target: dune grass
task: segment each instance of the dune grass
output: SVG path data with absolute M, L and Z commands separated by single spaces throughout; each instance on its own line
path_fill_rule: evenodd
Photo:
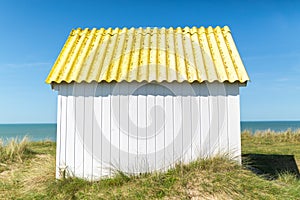
M 28 143 L 29 141 L 27 137 L 25 137 L 21 140 L 20 140 L 17 138 L 12 139 L 7 142 L 7 144 L 4 144 L 4 141 L 0 140 L 0 162 L 5 162 L 19 160 L 17 161 L 22 161 L 23 158 L 25 154 L 24 153 L 27 149 L 28 151 Z
M 300 181 L 293 174 L 285 173 L 279 174 L 278 178 L 273 180 L 268 180 L 255 174 L 243 166 L 238 165 L 233 161 L 221 156 L 209 159 L 200 159 L 187 165 L 178 165 L 174 168 L 164 173 L 157 173 L 145 174 L 137 176 L 129 176 L 120 172 L 113 178 L 94 182 L 90 182 L 76 178 L 68 178 L 61 180 L 55 180 L 55 143 L 50 141 L 42 142 L 27 142 L 25 150 L 11 157 L 6 155 L 5 159 L 1 157 L 8 166 L 0 175 L 0 199 L 198 199 L 300 199 Z M 299 139 L 300 131 L 288 131 L 279 134 L 268 130 L 253 134 L 247 131 L 242 134 L 242 153 L 290 154 L 294 154 L 299 165 L 300 151 L 300 141 Z M 7 147 L 0 146 L 3 150 Z M 20 140 L 15 146 L 21 142 Z
M 8 141 L 6 141 L 0 140 L 0 173 L 8 168 L 8 165 L 17 162 L 23 162 L 23 160 L 33 155 L 29 147 L 29 141 L 28 137 L 24 137 L 23 139 L 14 138 Z

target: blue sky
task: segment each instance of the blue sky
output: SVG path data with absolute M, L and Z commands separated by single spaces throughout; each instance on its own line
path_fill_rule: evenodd
M 0 0 L 0 123 L 50 123 L 56 121 L 56 99 L 57 95 L 44 81 L 72 28 L 115 27 L 163 26 L 167 27 L 188 26 L 230 26 L 235 41 L 250 77 L 251 81 L 246 88 L 241 88 L 241 120 L 300 120 L 300 49 L 300 1 L 209 1 L 205 2 L 197 1 L 109 1 L 53 1 L 29 0 L 25 1 L 7 0 Z

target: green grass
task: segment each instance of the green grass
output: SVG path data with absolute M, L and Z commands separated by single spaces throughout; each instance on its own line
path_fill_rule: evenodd
M 300 130 L 292 131 L 289 129 L 285 131 L 277 133 L 271 130 L 259 131 L 255 132 L 254 134 L 248 131 L 244 131 L 242 134 L 242 153 L 245 154 L 251 153 L 262 154 L 267 154 L 290 155 L 294 155 L 299 167 L 300 165 Z
M 240 166 L 233 161 L 221 156 L 205 160 L 201 159 L 186 165 L 178 165 L 174 168 L 164 173 L 157 173 L 145 174 L 137 176 L 129 176 L 120 172 L 113 178 L 94 182 L 90 182 L 76 178 L 68 178 L 61 180 L 55 180 L 55 143 L 49 141 L 41 142 L 27 142 L 24 148 L 13 148 L 0 145 L 1 151 L 1 163 L 5 164 L 6 168 L 0 174 L 0 199 L 189 199 L 193 198 L 206 199 L 300 199 L 300 180 L 290 173 L 280 173 L 276 179 L 268 180 L 260 176 L 253 173 L 244 166 Z M 289 130 L 280 134 L 269 131 L 260 132 L 253 134 L 245 131 L 242 135 L 242 152 L 245 154 L 267 154 L 294 155 L 298 164 L 300 163 L 300 131 L 292 132 Z M 12 152 L 20 152 L 11 154 L 6 148 L 17 149 Z M 21 146 L 21 141 L 13 143 Z

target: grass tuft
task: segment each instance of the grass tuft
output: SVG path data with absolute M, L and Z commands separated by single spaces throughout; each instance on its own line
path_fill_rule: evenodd
M 243 131 L 242 134 L 242 138 L 244 139 L 259 140 L 265 142 L 286 142 L 299 143 L 300 141 L 300 129 L 295 130 L 293 131 L 290 129 L 284 130 L 286 131 L 276 132 L 270 129 L 266 129 L 268 130 L 259 130 L 253 133 L 252 131 L 248 130 Z
M 2 141 L 4 140 L 0 140 L 0 163 L 5 164 L 11 162 L 23 162 L 24 159 L 29 156 L 32 152 L 29 147 L 29 141 L 28 137 L 25 136 L 23 139 L 14 138 L 5 142 Z

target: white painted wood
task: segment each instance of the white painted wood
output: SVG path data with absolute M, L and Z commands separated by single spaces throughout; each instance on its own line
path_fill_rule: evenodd
M 156 151 L 155 153 L 156 145 L 156 137 L 155 133 L 156 127 L 156 122 L 155 113 L 156 115 L 155 106 L 155 88 L 153 85 L 149 85 L 147 88 L 147 94 L 148 92 L 147 99 L 147 129 L 146 127 L 147 135 L 147 155 L 148 171 L 152 171 L 156 169 Z
M 57 167 L 56 177 L 59 178 L 59 167 L 65 165 L 72 175 L 92 180 L 96 180 L 102 177 L 112 176 L 116 169 L 127 173 L 134 174 L 159 170 L 165 170 L 179 162 L 189 162 L 200 157 L 209 157 L 221 153 L 230 153 L 240 163 L 241 143 L 240 145 L 239 84 L 201 83 L 154 83 L 150 84 L 133 82 L 129 83 L 122 83 L 83 83 L 61 84 L 56 87 L 59 91 L 58 99 L 57 128 Z
M 229 150 L 231 154 L 231 156 L 235 159 L 240 163 L 241 163 L 241 151 L 240 120 L 240 114 L 239 91 L 239 87 L 237 87 L 237 83 L 233 85 L 226 85 L 227 90 L 228 108 L 228 134 Z
M 182 107 L 181 111 L 182 123 L 182 154 L 181 156 L 183 157 L 182 162 L 184 163 L 188 163 L 191 159 L 191 113 L 190 96 L 189 92 L 188 88 L 183 88 L 182 93 L 181 101 Z
M 183 162 L 183 158 L 181 155 L 183 154 L 183 150 L 182 146 L 183 142 L 183 129 L 182 109 L 182 96 L 174 96 L 174 112 L 174 139 L 174 159 L 175 163 L 182 162 Z
M 91 181 L 93 174 L 93 125 L 94 117 L 95 119 L 94 112 L 94 84 L 89 85 L 85 84 L 84 91 L 84 125 L 83 123 L 84 134 L 83 138 L 84 158 L 83 163 L 84 161 L 84 167 L 83 176 Z
M 164 152 L 165 150 L 165 168 L 167 169 L 173 166 L 174 160 L 173 156 L 174 150 L 173 142 L 170 141 L 174 141 L 174 127 L 173 104 L 173 96 L 170 96 L 173 94 L 168 94 L 164 97 L 165 105 L 165 147 Z
M 218 97 L 217 99 L 218 91 L 218 85 L 215 83 L 210 83 L 212 84 L 207 84 L 209 94 L 208 98 L 209 104 L 209 120 L 210 118 L 209 127 L 209 146 L 209 153 L 208 151 L 209 156 L 215 155 L 218 154 L 219 138 L 219 123 L 218 118 L 219 114 L 218 105 Z
M 138 171 L 143 173 L 148 171 L 147 154 L 147 142 L 146 138 L 147 132 L 147 116 L 146 118 L 147 112 L 147 98 L 145 94 L 146 94 L 146 87 L 142 86 L 139 91 L 140 94 L 136 96 L 138 101 L 137 104 L 137 123 L 138 131 L 137 135 L 138 147 L 137 151 L 138 153 Z
M 201 144 L 200 149 L 200 156 L 206 158 L 210 156 L 210 143 L 211 143 L 210 139 L 210 135 L 211 131 L 210 126 L 211 115 L 210 111 L 209 92 L 208 88 L 206 84 L 204 84 L 200 86 L 200 95 L 199 93 L 200 99 L 200 108 L 201 106 L 200 113 L 200 121 L 201 125 L 200 130 L 201 128 L 200 137 Z
M 60 165 L 61 147 L 62 146 L 61 143 L 61 112 L 62 114 L 61 105 L 62 104 L 61 91 L 59 89 L 60 88 L 58 85 L 57 89 L 58 89 L 58 94 L 57 111 L 57 134 L 56 139 L 57 137 L 56 144 L 56 178 L 59 178 L 60 176 L 60 172 L 59 174 L 60 168 L 59 170 Z
M 112 144 L 111 151 L 111 162 L 112 166 L 116 166 L 114 167 L 116 170 L 120 170 L 120 152 L 121 154 L 120 147 L 120 136 L 121 132 L 120 127 L 120 89 L 119 84 L 112 84 L 111 87 L 112 92 L 111 99 L 111 146 Z
M 200 98 L 201 87 L 199 87 L 199 84 L 192 83 L 193 92 L 193 96 L 191 96 L 191 108 L 192 112 L 191 115 L 192 120 L 191 124 L 192 130 L 192 143 L 191 147 L 192 153 L 191 159 L 194 160 L 200 157 L 201 157 L 201 103 L 201 96 Z
M 129 114 L 129 133 L 128 131 L 129 137 L 129 172 L 138 173 L 138 143 L 137 136 L 138 132 L 137 131 L 138 127 L 137 125 L 138 121 L 137 114 L 137 110 L 138 104 L 137 106 L 138 100 L 138 96 L 134 95 L 130 94 L 132 95 L 129 95 Z
M 61 143 L 60 150 L 60 163 L 59 168 L 61 168 L 61 170 L 65 170 L 67 169 L 66 156 L 67 158 L 66 151 L 66 145 L 67 137 L 66 139 L 67 131 L 67 123 L 66 123 L 68 119 L 66 118 L 68 118 L 67 111 L 68 113 L 67 106 L 67 101 L 68 87 L 61 87 L 61 113 L 60 136 L 60 145 Z
M 75 157 L 74 155 L 75 161 L 75 168 L 73 174 L 77 177 L 83 178 L 84 176 L 84 146 L 83 142 L 84 136 L 84 123 L 85 109 L 84 100 L 85 102 L 84 93 L 85 85 L 83 84 L 75 84 L 74 86 L 75 106 L 74 104 L 75 110 L 75 127 L 76 131 L 74 136 L 75 138 Z
M 218 87 L 217 97 L 218 99 L 218 108 L 219 112 L 218 116 L 219 134 L 219 142 L 218 153 L 222 155 L 228 155 L 229 153 L 228 134 L 228 112 L 227 107 L 228 109 L 226 93 L 226 88 L 221 86 L 222 87 Z
M 164 108 L 164 98 L 161 94 L 160 96 L 158 91 L 163 90 L 159 85 L 156 85 L 155 98 L 155 116 L 156 120 L 155 127 L 155 143 L 156 165 L 156 169 L 164 169 L 165 154 L 164 150 L 165 138 L 165 113 L 166 115 Z
M 120 165 L 119 167 L 121 171 L 128 172 L 129 170 L 129 133 L 128 135 L 129 129 L 129 119 L 128 115 L 129 111 L 129 96 L 127 95 L 128 87 L 128 83 L 122 83 L 124 84 L 120 84 L 120 113 L 120 119 L 119 123 L 120 129 L 120 149 L 121 153 L 120 158 Z
M 95 180 L 99 179 L 102 175 L 102 163 L 101 165 L 102 157 L 102 108 L 102 97 L 100 96 L 102 89 L 101 85 L 96 84 L 94 87 L 95 94 L 94 101 L 94 107 L 93 132 L 93 141 L 92 139 L 93 145 L 92 149 L 93 159 L 93 180 Z
M 106 83 L 103 83 L 102 86 L 102 135 L 103 133 L 102 140 L 102 176 L 110 176 L 112 173 L 111 165 L 112 161 L 111 156 L 111 146 L 112 148 L 111 141 L 111 88 L 110 84 Z
M 70 84 L 68 88 L 67 86 L 67 92 L 66 97 L 67 95 L 66 109 L 67 115 L 66 128 L 67 126 L 66 133 L 65 143 L 66 145 L 66 158 L 65 162 L 68 168 L 68 172 L 71 176 L 75 168 L 75 147 L 76 149 L 75 142 L 75 136 L 74 138 L 76 128 L 75 121 L 75 111 L 74 107 L 75 105 L 73 93 L 73 84 Z
M 193 160 L 197 159 L 200 155 L 200 136 L 199 132 L 200 130 L 200 126 L 199 121 L 200 123 L 199 100 L 199 96 L 196 96 L 196 91 L 195 94 L 192 96 L 190 96 L 191 99 L 190 104 L 191 114 L 190 112 L 191 118 L 191 156 L 191 160 Z

